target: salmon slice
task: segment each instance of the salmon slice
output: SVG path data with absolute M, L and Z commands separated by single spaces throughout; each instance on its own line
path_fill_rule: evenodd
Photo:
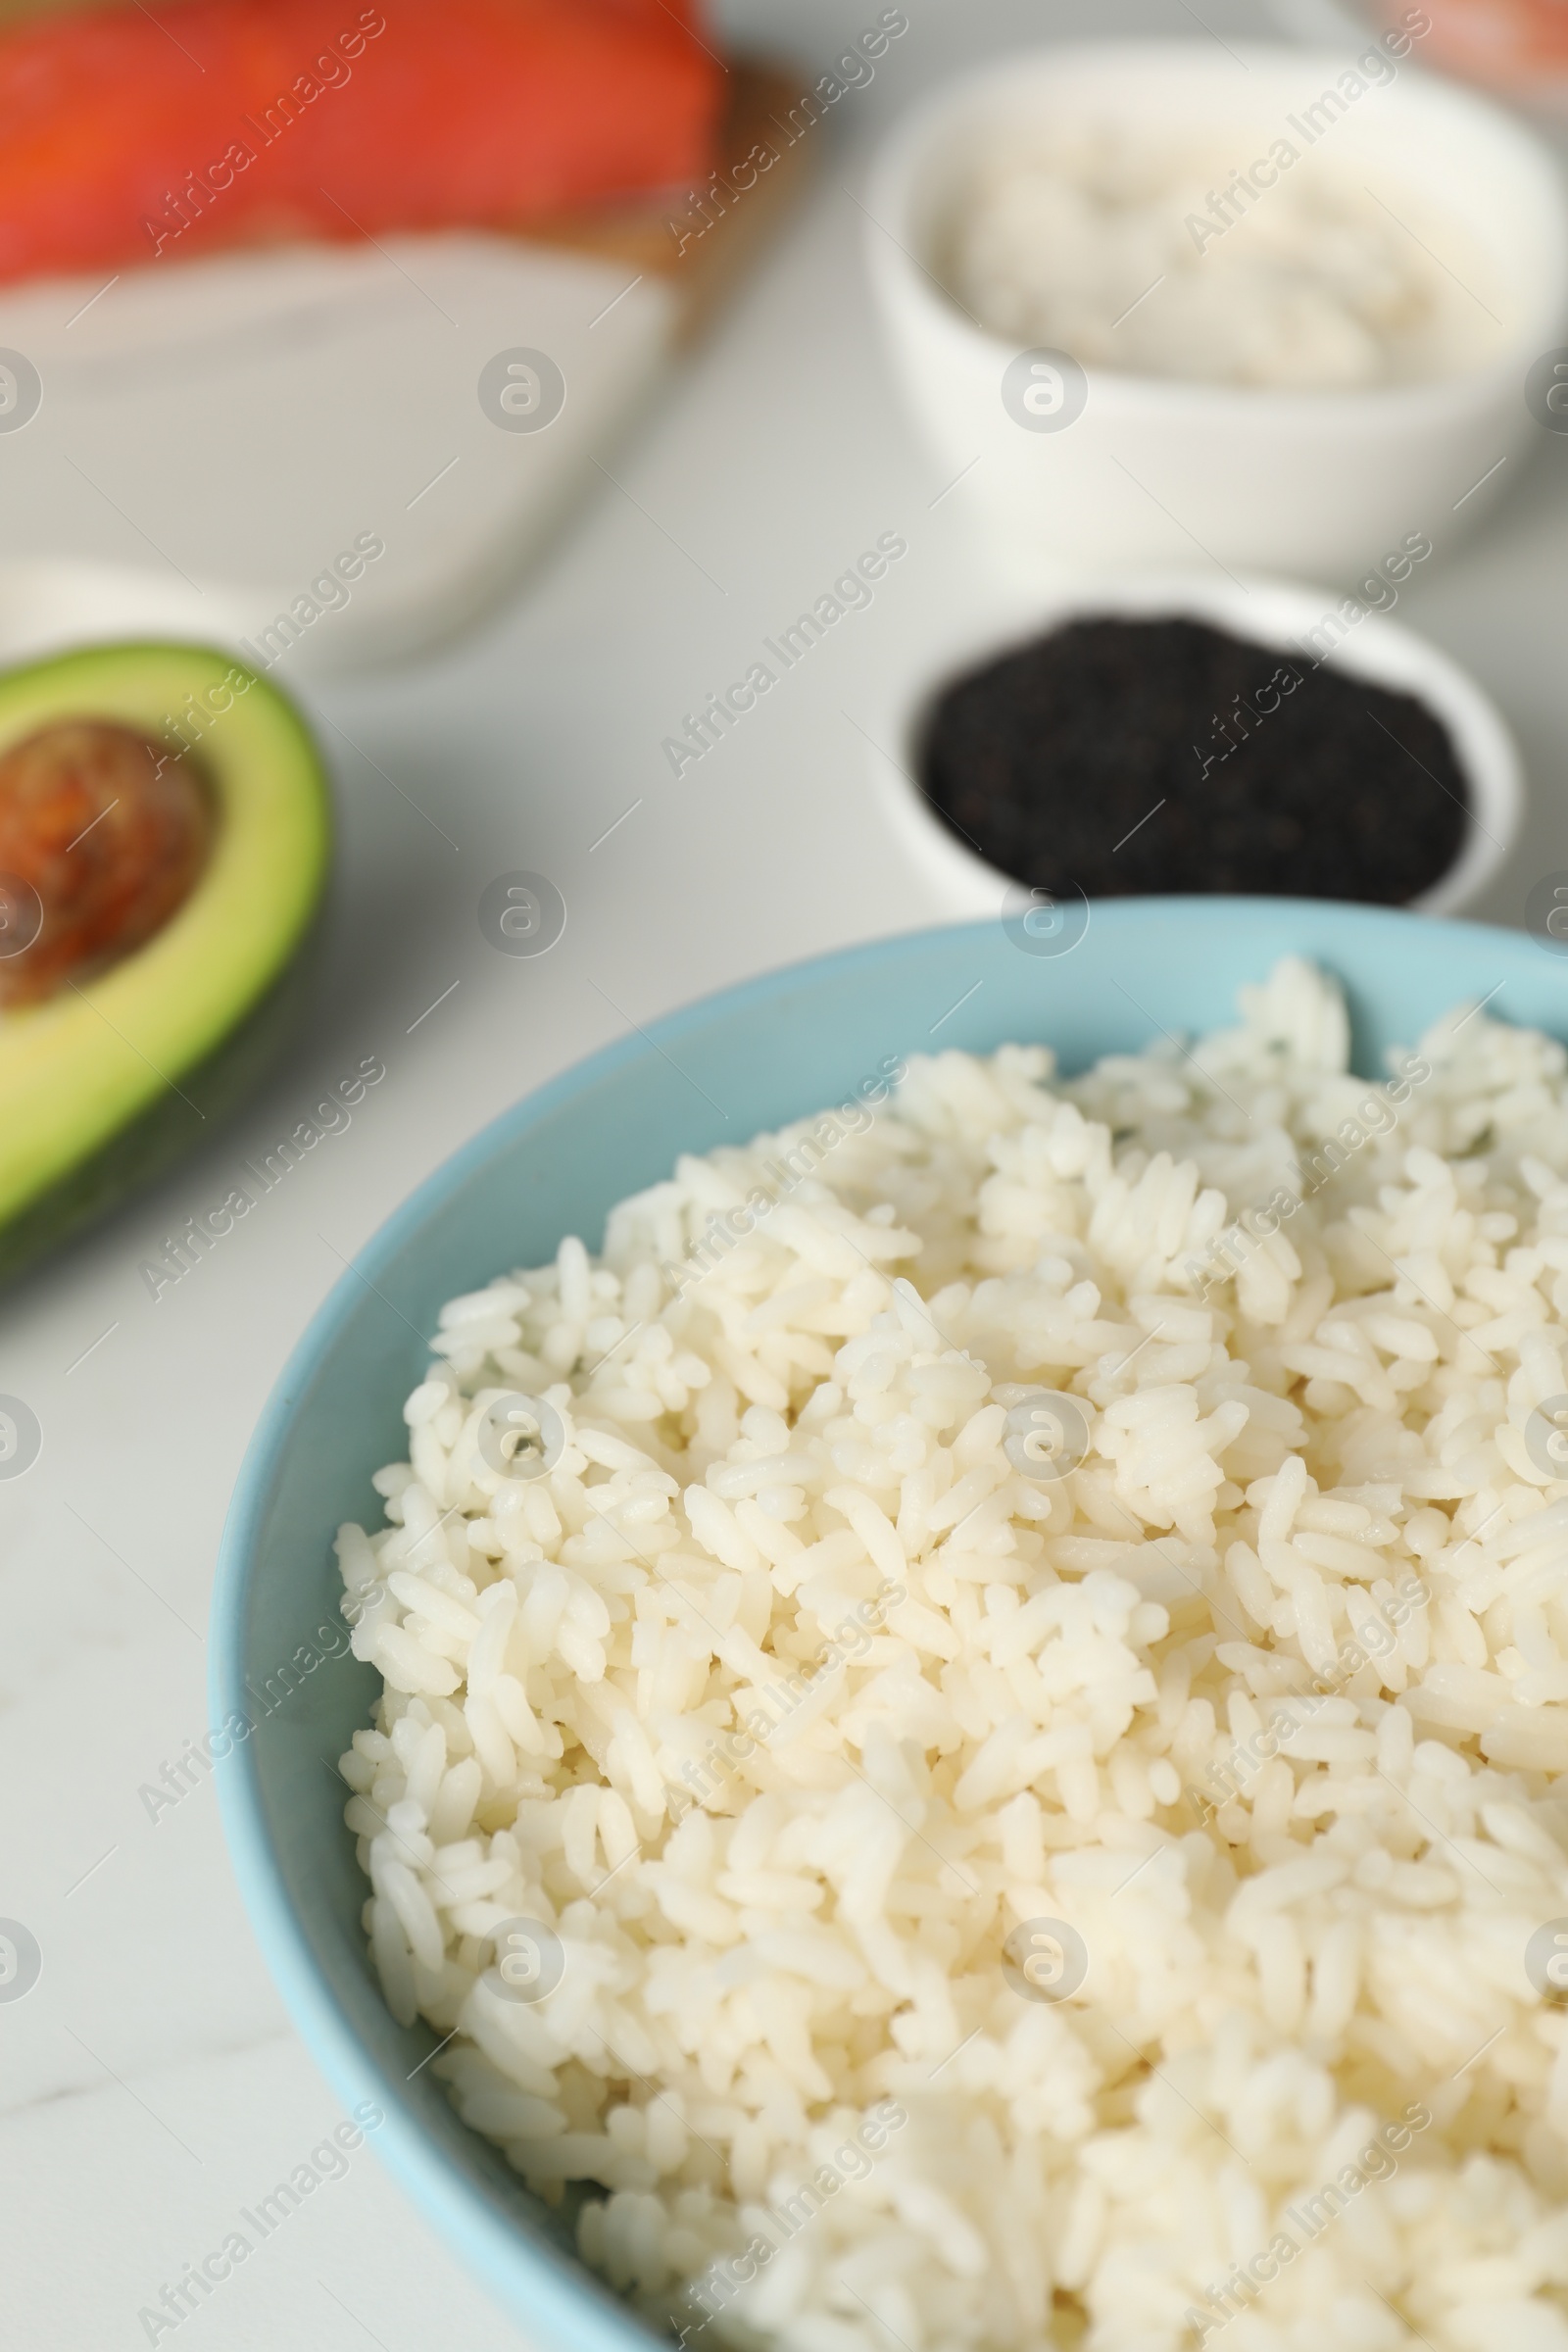
M 0 35 L 0 280 L 165 262 L 233 244 L 478 225 L 513 227 L 559 210 L 698 179 L 706 173 L 725 76 L 683 0 L 442 0 L 439 7 L 359 5 L 359 0 L 162 0 L 156 14 L 114 4 L 17 24 Z
M 1568 11 L 1563 0 L 1429 0 L 1430 34 L 1416 54 L 1445 70 L 1532 95 L 1531 81 L 1540 74 L 1559 78 L 1568 68 Z M 1392 28 L 1403 28 L 1409 21 L 1390 4 L 1378 12 Z

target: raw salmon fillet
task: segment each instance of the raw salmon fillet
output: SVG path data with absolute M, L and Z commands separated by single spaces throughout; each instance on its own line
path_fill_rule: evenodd
M 161 0 L 155 15 L 118 4 L 24 22 L 0 35 L 0 279 L 166 262 L 229 244 L 474 225 L 517 225 L 560 209 L 702 178 L 720 102 L 724 70 L 704 45 L 686 0 L 400 0 L 361 7 L 360 0 Z
M 1560 79 L 1568 66 L 1568 9 L 1563 0 L 1429 0 L 1430 37 L 1422 40 L 1417 55 L 1444 70 L 1515 90 L 1522 96 L 1544 95 L 1538 86 L 1543 75 Z M 1392 28 L 1406 28 L 1409 17 L 1387 5 L 1379 13 Z

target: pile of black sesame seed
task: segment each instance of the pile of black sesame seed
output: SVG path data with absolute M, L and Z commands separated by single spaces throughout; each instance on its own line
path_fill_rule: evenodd
M 1100 618 L 1069 624 L 962 677 L 935 702 L 922 744 L 920 782 L 935 810 L 993 866 L 1054 894 L 1257 893 L 1404 905 L 1423 893 L 1455 863 L 1467 827 L 1467 788 L 1446 726 L 1418 700 L 1368 683 L 1300 653 L 1267 648 L 1196 621 Z

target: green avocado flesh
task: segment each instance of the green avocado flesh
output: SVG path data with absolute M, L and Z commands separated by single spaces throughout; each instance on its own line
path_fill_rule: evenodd
M 162 644 L 119 644 L 71 654 L 0 675 L 0 753 L 42 728 L 69 718 L 114 720 L 189 757 L 210 785 L 218 818 L 210 859 L 190 895 L 151 940 L 111 967 L 35 1004 L 0 1012 L 0 1276 L 17 1271 L 212 1133 L 215 1120 L 261 1075 L 286 1023 L 290 994 L 285 978 L 309 933 L 327 874 L 331 842 L 329 799 L 321 760 L 300 714 L 271 685 L 217 649 Z

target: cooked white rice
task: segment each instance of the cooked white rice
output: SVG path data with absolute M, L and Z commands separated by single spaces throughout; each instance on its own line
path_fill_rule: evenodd
M 444 1309 L 432 1371 L 407 1403 L 411 1459 L 377 1475 L 390 1528 L 339 1538 L 356 1651 L 382 1672 L 385 1692 L 346 1757 L 372 1951 L 394 2013 L 456 2036 L 434 2062 L 461 2110 L 548 2200 L 591 2183 L 575 2224 L 583 2255 L 659 2321 L 806 2352 L 1178 2351 L 1225 2332 L 1226 2352 L 1568 2352 L 1568 2018 L 1542 1973 L 1540 1931 L 1568 1918 L 1568 1493 L 1531 1414 L 1568 1390 L 1568 1055 L 1559 1044 L 1462 1008 L 1432 1029 L 1386 1088 L 1348 1076 L 1346 1011 L 1333 983 L 1294 960 L 1244 997 L 1241 1028 L 1056 1081 L 1044 1046 L 913 1059 L 890 1102 L 878 1079 L 830 1116 L 699 1159 L 612 1213 L 602 1261 L 578 1243 Z M 553 1404 L 565 1444 L 548 1476 L 501 1476 L 477 1451 L 482 1412 L 506 1390 Z M 1006 1415 L 1039 1387 L 1078 1400 L 1088 1450 L 1068 1476 L 1036 1476 Z M 520 1918 L 559 1937 L 560 1984 L 522 1998 L 497 1973 L 497 1933 Z M 1236 1211 L 1275 1197 L 1276 1234 L 1214 1246 Z M 778 1200 L 733 1241 L 708 1222 L 758 1192 Z M 1017 1969 L 1040 1920 L 1057 1923 L 1032 1984 Z M 1310 1155 L 1330 1137 L 1347 1163 L 1317 1190 Z

